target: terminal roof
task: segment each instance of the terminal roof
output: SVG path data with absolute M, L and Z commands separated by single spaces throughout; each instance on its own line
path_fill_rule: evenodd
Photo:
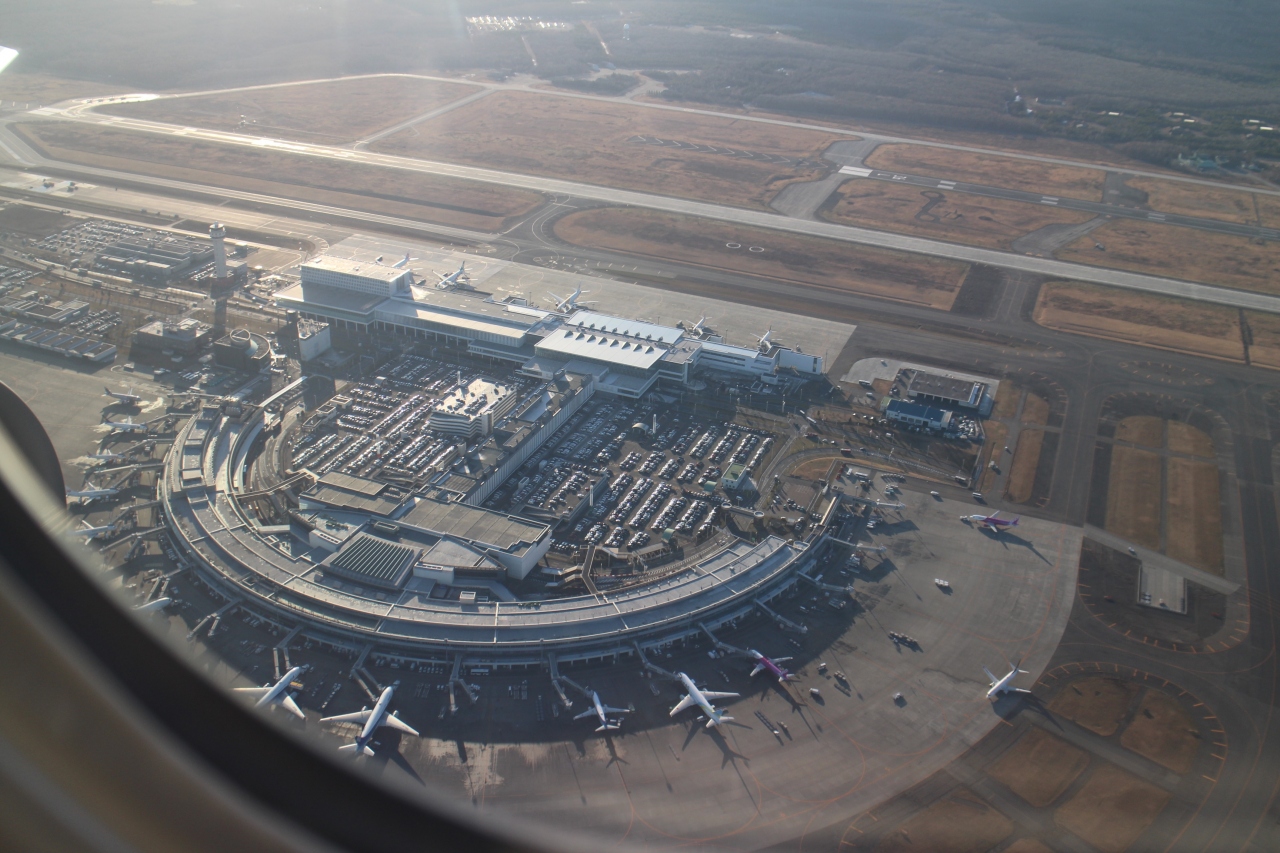
M 379 280 L 389 283 L 395 281 L 406 274 L 407 270 L 379 264 L 347 259 L 325 255 L 313 259 L 303 264 L 302 269 L 326 270 L 344 274 Z
M 565 321 L 566 325 L 578 326 L 584 329 L 606 331 L 622 335 L 670 345 L 679 340 L 684 334 L 681 329 L 584 310 L 579 310 Z

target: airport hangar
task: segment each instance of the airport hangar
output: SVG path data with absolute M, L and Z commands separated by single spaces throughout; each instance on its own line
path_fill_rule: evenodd
M 518 365 L 520 373 L 541 383 L 517 403 L 487 388 L 491 405 L 445 412 L 450 432 L 481 440 L 470 453 L 489 454 L 481 476 L 458 476 L 447 457 L 431 488 L 413 493 L 389 483 L 332 473 L 310 481 L 287 525 L 263 525 L 241 504 L 250 449 L 277 416 L 272 405 L 207 405 L 182 428 L 167 458 L 160 494 L 175 541 L 206 582 L 264 618 L 323 642 L 410 659 L 450 659 L 497 666 L 541 665 L 550 656 L 565 662 L 627 655 L 737 622 L 810 575 L 826 543 L 821 536 L 800 543 L 771 536 L 756 544 L 734 539 L 654 583 L 603 595 L 520 602 L 502 583 L 524 578 L 550 548 L 550 525 L 481 508 L 479 504 L 597 391 L 635 399 L 661 382 L 695 385 L 694 370 L 740 379 L 778 381 L 779 375 L 820 376 L 823 360 L 770 342 L 752 350 L 686 334 L 685 330 L 579 310 L 558 314 L 515 301 L 495 302 L 475 291 L 418 287 L 407 270 L 322 257 L 304 266 L 302 282 L 277 294 L 278 302 L 308 319 L 466 346 L 470 353 Z M 484 437 L 461 421 L 488 417 L 504 426 Z

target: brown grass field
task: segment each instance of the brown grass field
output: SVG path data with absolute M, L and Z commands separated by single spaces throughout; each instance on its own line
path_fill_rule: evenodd
M 1246 310 L 1245 317 L 1253 338 L 1249 350 L 1250 360 L 1253 365 L 1275 369 L 1280 369 L 1280 315 Z
M 1147 690 L 1134 718 L 1121 737 L 1121 745 L 1179 774 L 1188 773 L 1200 746 L 1199 734 L 1190 715 L 1172 696 L 1157 690 Z
M 1216 464 L 1210 461 L 1203 462 L 1170 456 L 1167 461 L 1168 493 L 1166 544 L 1166 554 L 1170 557 L 1211 573 L 1220 575 L 1224 572 L 1223 543 L 1223 527 L 1221 515 L 1219 474 Z
M 1038 728 L 1032 728 L 1022 736 L 989 772 L 991 777 L 1002 783 L 1032 806 L 1038 808 L 1047 806 L 1059 797 L 1083 771 L 1089 762 L 1088 754 L 1063 740 Z
M 1280 197 L 1259 194 L 1255 196 L 1259 209 L 1261 225 L 1268 227 L 1280 227 Z
M 1028 837 L 1024 837 L 1014 842 L 1004 849 L 1003 853 L 1052 853 L 1051 849 L 1036 839 Z
M 300 84 L 105 106 L 99 112 L 147 120 L 323 144 L 341 144 L 355 141 L 405 120 L 478 91 L 475 84 L 433 81 L 409 77 L 381 77 Z
M 1148 193 L 1148 207 L 1156 211 L 1223 220 L 1248 224 L 1259 224 L 1254 204 L 1254 193 L 1228 188 L 1218 188 L 1177 181 L 1140 177 L 1131 177 L 1125 182 L 1128 187 Z
M 1158 550 L 1160 546 L 1161 518 L 1161 457 L 1153 452 L 1128 447 L 1114 446 L 1112 456 L 1105 528 L 1109 531 L 1153 550 Z
M 1117 731 L 1138 688 L 1136 684 L 1103 677 L 1088 677 L 1070 683 L 1055 696 L 1049 704 L 1049 709 L 1104 737 L 1112 736 Z
M 1169 793 L 1110 764 L 1104 764 L 1095 771 L 1076 795 L 1055 813 L 1055 822 L 1078 836 L 1103 853 L 1122 853 L 1129 849 L 1170 801 Z
M 832 222 L 943 240 L 968 245 L 1008 250 L 1015 239 L 1047 225 L 1080 223 L 1090 218 L 1090 214 L 1050 206 L 995 199 L 986 199 L 957 192 L 943 193 L 939 191 L 863 179 L 852 179 L 844 183 L 820 211 L 821 217 Z M 938 199 L 942 200 L 925 211 L 926 206 Z
M 1002 381 L 998 389 L 991 417 L 993 419 L 1005 419 L 1013 417 L 1017 411 L 1018 404 L 1023 390 L 1009 381 Z
M 974 489 L 984 493 L 990 489 L 997 475 L 995 471 L 991 469 L 989 463 L 994 458 L 998 466 L 1004 460 L 1003 448 L 1006 442 L 1009 428 L 1006 424 L 990 420 L 983 423 L 986 439 L 980 452 L 981 475 Z
M 1168 449 L 1175 452 L 1196 456 L 1213 458 L 1215 454 L 1212 438 L 1206 433 L 1181 421 L 1168 421 L 1167 428 Z
M 18 125 L 20 132 L 53 159 L 240 190 L 281 195 L 306 201 L 343 206 L 358 210 L 488 231 L 501 230 L 510 218 L 520 216 L 542 203 L 542 197 L 535 193 L 457 179 L 192 140 L 181 137 L 125 131 L 63 122 Z M 188 167 L 199 162 L 201 169 Z
M 1030 500 L 1036 472 L 1040 457 L 1045 431 L 1036 429 L 1025 429 L 1020 432 L 1005 487 L 1006 498 L 1017 503 L 1026 503 Z
M 1106 174 L 1102 170 L 1058 165 L 1007 157 L 900 143 L 880 145 L 864 162 L 867 167 L 908 173 L 989 186 L 995 186 L 1101 202 Z
M 38 105 L 50 105 L 70 98 L 100 96 L 119 93 L 125 90 L 119 86 L 53 77 L 47 75 L 15 73 L 10 69 L 0 76 L 0 102 L 17 102 L 20 106 L 29 103 L 33 109 Z
M 1034 322 L 1046 327 L 1096 337 L 1238 362 L 1244 362 L 1244 353 L 1239 324 L 1239 311 L 1227 307 L 1086 284 L 1067 282 L 1049 282 L 1042 286 L 1033 315 Z
M 824 479 L 833 461 L 843 459 L 842 456 L 832 455 L 834 456 L 807 459 L 787 473 L 790 476 L 812 481 Z
M 607 208 L 575 212 L 555 222 L 554 233 L 570 244 L 700 265 L 835 291 L 854 292 L 946 310 L 951 307 L 967 269 L 964 264 L 872 248 L 713 221 L 637 209 Z M 763 253 L 748 252 L 750 246 L 764 247 Z M 741 248 L 727 249 L 729 243 L 739 244 Z
M 1156 416 L 1139 416 L 1125 417 L 1117 426 L 1115 439 L 1153 448 L 1162 448 L 1164 444 L 1164 420 Z
M 850 137 L 808 130 L 610 102 L 524 92 L 500 92 L 371 144 L 373 151 L 459 163 L 761 209 L 788 183 L 817 179 L 829 171 L 825 165 L 799 168 L 723 155 L 627 142 L 638 135 L 817 161 L 830 143 Z
M 1268 242 L 1260 246 L 1248 238 L 1214 233 L 1171 225 L 1150 224 L 1133 220 L 1118 220 L 1103 225 L 1084 237 L 1059 250 L 1055 256 L 1061 260 L 1122 269 L 1221 286 L 1271 293 L 1280 292 L 1280 243 Z M 1106 245 L 1105 253 L 1095 250 L 1095 241 Z
M 1047 400 L 1033 393 L 1028 392 L 1023 407 L 1021 420 L 1023 424 L 1036 425 L 1047 425 L 1050 412 L 1050 405 Z
M 1014 826 L 1010 820 L 965 788 L 958 788 L 905 821 L 896 830 L 887 833 L 875 847 L 876 853 L 905 853 L 919 851 L 930 853 L 981 853 L 990 849 L 1012 833 Z

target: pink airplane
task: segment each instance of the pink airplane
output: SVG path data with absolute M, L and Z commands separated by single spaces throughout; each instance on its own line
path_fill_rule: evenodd
M 980 527 L 984 527 L 989 530 L 997 533 L 1004 529 L 1016 526 L 1019 522 L 1020 517 L 1012 520 L 1004 519 L 999 518 L 999 512 L 988 516 L 978 515 L 971 515 L 961 516 L 961 520 L 975 523 Z
M 758 662 L 751 673 L 752 677 L 766 670 L 776 677 L 780 684 L 795 679 L 794 675 L 782 668 L 779 664 L 791 660 L 790 657 L 771 659 L 754 650 L 748 650 L 749 654 Z

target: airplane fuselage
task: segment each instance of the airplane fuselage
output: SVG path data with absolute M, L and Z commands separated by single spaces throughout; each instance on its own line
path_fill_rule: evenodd
M 711 722 L 718 724 L 721 719 L 721 713 L 715 709 L 688 675 L 682 672 L 678 676 L 685 690 Z
M 288 690 L 289 686 L 303 671 L 303 667 L 296 666 L 291 669 L 271 687 L 272 688 L 255 703 L 256 706 L 266 706 L 276 701 L 281 694 Z
M 779 682 L 787 682 L 792 676 L 790 673 L 770 659 L 757 651 L 753 650 L 749 650 L 751 654 L 763 669 L 776 677 Z
M 364 749 L 382 723 L 394 693 L 394 686 L 388 686 L 382 692 L 360 734 L 356 739 L 356 753 L 362 753 Z

